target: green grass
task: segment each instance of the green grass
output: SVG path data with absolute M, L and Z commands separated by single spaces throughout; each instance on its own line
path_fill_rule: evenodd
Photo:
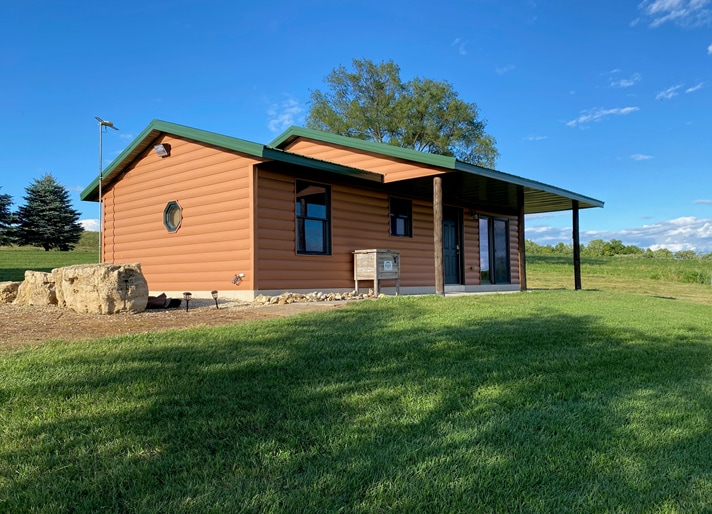
M 0 247 L 0 282 L 7 281 L 23 281 L 25 270 L 43 271 L 48 272 L 55 268 L 77 264 L 97 263 L 99 259 L 99 232 L 84 232 L 80 241 L 73 251 L 61 252 L 56 250 L 46 251 L 35 247 L 21 246 Z
M 712 313 L 708 305 L 626 293 L 588 290 L 447 298 L 407 297 L 360 303 L 327 313 L 227 327 L 108 339 L 79 344 L 53 343 L 1 355 L 0 363 L 0 512 L 709 512 L 712 495 L 712 381 Z

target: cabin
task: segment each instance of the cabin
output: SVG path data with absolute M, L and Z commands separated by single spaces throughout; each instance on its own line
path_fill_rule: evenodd
M 379 285 L 384 293 L 419 294 L 526 290 L 524 222 L 527 214 L 572 210 L 574 228 L 574 249 L 578 249 L 578 210 L 603 206 L 603 202 L 553 186 L 442 156 L 298 127 L 291 128 L 266 145 L 155 119 L 81 194 L 81 200 L 101 202 L 101 262 L 114 263 L 140 262 L 152 294 L 182 295 L 183 290 L 207 298 L 214 289 L 223 297 L 250 301 L 260 294 L 272 295 L 284 292 L 344 292 L 354 290 L 359 258 L 373 253 L 380 268 L 369 280 L 362 275 L 357 285 L 364 291 Z M 580 263 L 574 254 L 576 288 L 580 288 Z

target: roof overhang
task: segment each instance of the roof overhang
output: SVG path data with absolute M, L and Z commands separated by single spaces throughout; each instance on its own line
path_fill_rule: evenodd
M 254 157 L 266 161 L 276 161 L 289 165 L 304 167 L 357 179 L 380 183 L 383 182 L 383 176 L 379 174 L 308 157 L 248 141 L 219 134 L 159 120 L 153 120 L 114 161 L 102 171 L 102 187 L 110 184 L 125 171 L 142 155 L 158 141 L 161 136 L 168 134 L 187 139 Z M 99 177 L 97 176 L 80 194 L 80 199 L 88 201 L 99 201 Z

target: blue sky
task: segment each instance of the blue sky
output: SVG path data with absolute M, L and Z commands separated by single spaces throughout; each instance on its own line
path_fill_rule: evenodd
M 712 0 L 576 1 L 513 0 L 427 1 L 416 0 L 264 2 L 204 1 L 191 0 L 99 2 L 92 0 L 21 1 L 0 4 L 0 193 L 12 195 L 17 207 L 32 181 L 49 172 L 68 189 L 88 228 L 98 217 L 97 204 L 79 201 L 79 192 L 97 177 L 99 164 L 97 115 L 120 128 L 102 136 L 105 167 L 155 118 L 266 144 L 290 125 L 303 125 L 311 90 L 325 88 L 324 77 L 338 65 L 350 66 L 351 59 L 392 60 L 400 66 L 403 81 L 417 76 L 450 82 L 463 100 L 476 103 L 501 154 L 496 167 L 502 171 L 567 189 L 605 201 L 606 207 L 581 212 L 582 241 L 616 239 L 645 248 L 712 252 L 712 130 Z M 571 241 L 571 213 L 527 217 L 526 237 L 543 245 Z

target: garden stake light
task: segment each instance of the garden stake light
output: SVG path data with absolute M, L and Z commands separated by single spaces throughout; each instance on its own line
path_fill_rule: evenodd
M 189 308 L 189 303 L 192 297 L 192 294 L 189 292 L 184 292 L 183 295 L 183 297 L 186 303 L 186 312 L 188 312 Z
M 218 302 L 218 291 L 216 290 L 212 290 L 211 293 L 213 299 L 214 299 L 216 307 L 216 309 L 219 309 Z

